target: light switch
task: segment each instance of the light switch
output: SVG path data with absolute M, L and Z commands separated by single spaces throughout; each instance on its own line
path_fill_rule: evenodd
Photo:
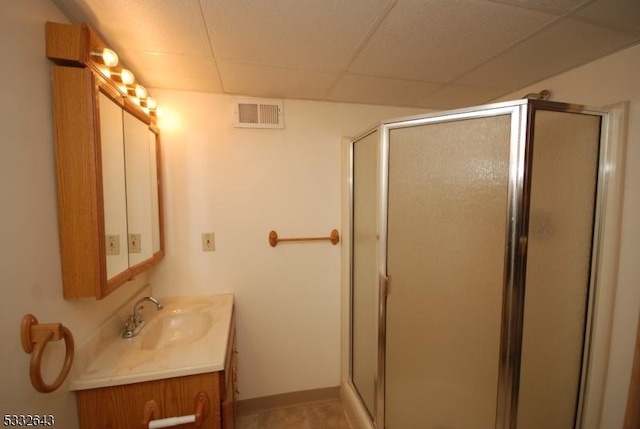
M 110 234 L 106 235 L 106 255 L 118 255 L 120 254 L 120 250 L 119 235 L 115 234 Z
M 203 233 L 202 236 L 202 250 L 205 251 L 214 251 L 215 249 L 215 236 L 213 232 L 209 232 L 211 233 Z
M 128 250 L 129 248 L 129 253 L 141 253 L 141 234 L 137 233 L 132 233 L 128 235 L 129 239 L 129 243 Z

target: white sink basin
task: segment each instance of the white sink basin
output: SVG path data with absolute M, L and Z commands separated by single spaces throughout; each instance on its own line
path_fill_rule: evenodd
M 212 318 L 210 313 L 203 311 L 176 310 L 168 313 L 162 312 L 152 319 L 142 330 L 136 343 L 142 350 L 157 350 L 170 347 L 183 346 L 190 344 L 200 339 L 209 332 L 212 325 Z
M 165 307 L 159 311 L 149 305 L 143 312 L 143 318 L 147 322 L 138 335 L 132 338 L 124 339 L 117 332 L 115 337 L 96 335 L 95 342 L 78 353 L 84 362 L 76 363 L 70 387 L 72 391 L 135 383 L 219 371 L 224 369 L 225 358 L 233 311 L 233 295 L 229 294 L 220 295 L 159 298 Z M 117 319 L 107 327 L 118 326 L 121 320 Z

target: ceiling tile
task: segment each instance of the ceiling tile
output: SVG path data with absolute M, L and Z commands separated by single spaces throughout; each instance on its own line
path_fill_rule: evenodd
M 510 92 L 640 42 L 640 0 L 247 0 L 52 0 L 73 23 L 86 22 L 114 48 L 143 84 L 150 87 L 286 98 L 310 99 L 437 108 L 447 108 L 484 103 L 496 93 Z
M 280 0 L 259 1 L 249 0 L 202 0 L 203 9 L 216 59 L 221 60 L 323 71 L 339 71 L 344 69 L 374 23 L 387 9 L 390 0 L 330 0 L 314 1 Z
M 447 85 L 424 98 L 414 105 L 417 107 L 423 107 L 433 109 L 451 109 L 471 106 L 476 105 L 485 104 L 497 98 L 506 92 L 500 89 L 473 87 L 458 85 Z
M 585 3 L 592 1 L 593 0 L 490 0 L 493 1 L 528 8 L 555 13 L 563 14 Z
M 117 51 L 131 49 L 187 55 L 211 55 L 210 47 L 198 0 L 84 0 L 84 7 L 88 9 L 87 21 L 93 29 L 105 36 Z
M 423 82 L 355 75 L 345 75 L 339 81 L 331 90 L 326 97 L 327 100 L 341 102 L 353 102 L 367 104 L 392 105 L 400 106 L 413 105 L 430 93 L 437 89 L 441 85 Z
M 137 51 L 126 50 L 121 53 L 136 76 L 137 80 L 147 87 L 185 90 L 194 91 L 222 92 L 222 86 L 215 61 L 207 57 L 198 57 L 179 55 L 159 54 Z
M 448 82 L 511 45 L 531 32 L 558 18 L 554 15 L 507 5 L 482 1 L 446 0 L 400 0 L 349 69 L 352 73 L 438 82 Z
M 218 66 L 224 85 L 224 93 L 250 95 L 262 97 L 302 99 L 321 99 L 331 85 L 339 76 L 334 73 L 311 71 L 306 71 L 273 67 L 251 65 L 219 61 Z
M 599 0 L 593 4 L 579 11 L 576 16 L 588 19 L 595 23 L 610 26 L 621 31 L 629 31 L 636 35 L 640 36 L 640 1 L 636 0 Z
M 634 42 L 635 37 L 574 19 L 564 19 L 545 31 L 535 36 L 485 64 L 457 81 L 456 83 L 508 89 L 516 89 L 589 62 L 629 45 Z

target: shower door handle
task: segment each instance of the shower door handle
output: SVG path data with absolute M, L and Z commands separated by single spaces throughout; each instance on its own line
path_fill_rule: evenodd
M 390 277 L 383 274 L 380 274 L 380 294 L 381 298 L 386 298 L 390 293 Z

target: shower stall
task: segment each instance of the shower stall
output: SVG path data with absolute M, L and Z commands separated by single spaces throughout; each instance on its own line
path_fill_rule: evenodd
M 594 320 L 605 315 L 599 304 L 603 225 L 605 221 L 608 171 L 612 164 L 608 111 L 541 100 L 528 99 L 386 121 L 350 142 L 350 216 L 351 228 L 349 385 L 374 426 L 379 429 L 567 429 L 593 427 L 587 424 L 600 395 L 602 358 L 595 352 L 594 342 L 603 341 Z

